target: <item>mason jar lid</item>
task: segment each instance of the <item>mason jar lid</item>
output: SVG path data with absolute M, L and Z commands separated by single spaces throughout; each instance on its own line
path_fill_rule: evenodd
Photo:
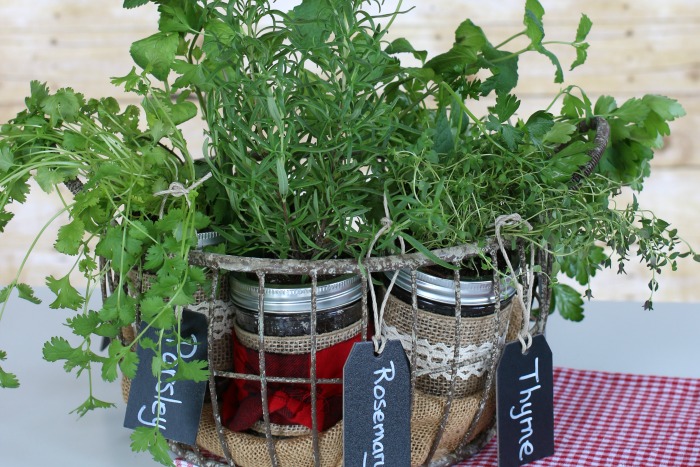
M 307 313 L 311 311 L 311 284 L 297 285 L 266 284 L 264 288 L 264 309 L 266 313 Z M 353 303 L 362 297 L 361 279 L 353 274 L 317 283 L 316 297 L 317 311 L 339 308 Z M 232 300 L 236 305 L 249 310 L 258 310 L 259 300 L 258 294 L 259 290 L 259 282 L 233 275 L 231 279 L 231 294 Z
M 205 232 L 199 232 L 196 234 L 197 238 L 197 244 L 196 249 L 201 249 L 207 246 L 215 245 L 223 242 L 223 238 L 216 232 L 212 231 L 207 231 Z
M 453 278 L 444 278 L 417 271 L 416 276 L 417 295 L 422 298 L 436 302 L 452 305 L 456 304 Z M 460 297 L 462 306 L 481 306 L 494 304 L 496 300 L 492 280 L 460 280 Z M 395 285 L 410 293 L 412 289 L 411 284 L 411 274 L 409 270 L 399 270 Z M 508 277 L 501 280 L 501 302 L 513 296 L 516 291 L 512 279 Z M 393 276 L 394 271 L 384 272 L 390 281 Z

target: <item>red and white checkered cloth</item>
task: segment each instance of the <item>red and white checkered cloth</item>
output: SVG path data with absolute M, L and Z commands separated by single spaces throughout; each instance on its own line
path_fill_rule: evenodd
M 554 369 L 555 455 L 528 465 L 535 467 L 700 467 L 700 379 L 692 379 L 634 375 L 559 368 Z M 464 467 L 494 467 L 498 465 L 496 440 L 494 439 L 472 459 L 459 464 Z M 196 467 L 185 461 L 176 461 L 176 467 Z
M 634 375 L 555 368 L 554 383 L 555 455 L 530 464 L 535 467 L 700 467 L 700 380 L 692 379 Z M 458 465 L 466 467 L 497 467 L 497 447 L 495 438 L 475 457 Z

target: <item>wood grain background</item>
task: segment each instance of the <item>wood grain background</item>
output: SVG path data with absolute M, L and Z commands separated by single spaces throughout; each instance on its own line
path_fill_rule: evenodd
M 689 114 L 672 125 L 673 134 L 654 160 L 653 174 L 640 198 L 641 204 L 677 226 L 682 236 L 700 251 L 700 232 L 697 214 L 699 208 L 700 160 L 698 130 L 700 124 L 700 0 L 590 0 L 586 2 L 570 0 L 541 0 L 546 10 L 545 23 L 548 40 L 572 40 L 581 12 L 586 13 L 593 21 L 588 64 L 565 75 L 566 84 L 579 84 L 594 98 L 601 94 L 613 95 L 620 100 L 649 93 L 659 93 L 678 99 Z M 123 94 L 109 83 L 109 77 L 125 75 L 133 66 L 127 50 L 132 42 L 155 32 L 157 16 L 154 5 L 131 10 L 122 9 L 120 0 L 0 0 L 0 122 L 6 121 L 20 110 L 32 79 L 46 81 L 53 90 L 68 85 L 91 97 L 112 95 L 128 102 Z M 503 0 L 488 2 L 481 0 L 404 1 L 403 7 L 415 7 L 394 24 L 393 35 L 410 39 L 416 47 L 435 53 L 447 49 L 453 41 L 453 31 L 462 20 L 469 18 L 484 28 L 494 44 L 520 30 L 524 0 Z M 6 283 L 15 276 L 34 235 L 60 207 L 58 197 L 46 195 L 35 189 L 30 202 L 18 212 L 15 222 L 0 238 L 0 283 Z M 531 111 L 548 103 L 560 86 L 551 84 L 553 71 L 547 60 L 539 56 L 521 60 L 518 92 L 523 101 L 520 115 L 527 117 Z M 603 271 L 592 284 L 594 297 L 600 299 L 645 301 L 649 274 L 634 263 L 628 269 L 628 276 L 618 276 L 612 271 Z M 23 280 L 40 286 L 48 274 L 65 274 L 74 260 L 51 253 L 59 221 L 46 228 L 22 274 Z M 686 260 L 675 273 L 665 273 L 661 278 L 661 289 L 655 297 L 655 301 L 700 301 L 700 289 L 695 278 L 700 277 L 700 265 Z M 195 122 L 186 130 L 194 148 L 201 147 L 201 130 Z M 571 61 L 572 53 L 564 48 L 561 55 L 565 62 Z M 387 8 L 396 3 L 386 0 Z

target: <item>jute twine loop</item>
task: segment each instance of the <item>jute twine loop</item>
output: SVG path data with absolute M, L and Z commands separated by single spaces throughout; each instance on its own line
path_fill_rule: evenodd
M 384 319 L 384 314 L 389 297 L 389 294 L 395 283 L 399 271 L 394 272 L 380 307 L 377 306 L 377 300 L 375 288 L 372 279 L 370 271 L 368 269 L 368 280 L 373 303 L 374 326 L 375 332 L 372 338 L 374 349 L 376 354 L 382 354 L 388 340 L 384 333 L 383 323 Z M 390 230 L 393 223 L 391 219 L 388 207 L 388 200 L 385 193 L 384 198 L 384 204 L 385 216 L 381 220 L 382 226 L 375 236 L 369 247 L 366 258 L 370 258 L 373 248 L 380 237 Z M 399 238 L 402 254 L 405 254 L 405 244 L 402 238 Z
M 161 219 L 163 216 L 165 206 L 168 196 L 178 197 L 182 197 L 184 196 L 187 202 L 188 206 L 191 206 L 191 202 L 187 195 L 207 180 L 212 177 L 212 172 L 208 173 L 200 179 L 191 184 L 189 187 L 185 187 L 181 182 L 172 182 L 167 190 L 158 191 L 154 193 L 154 196 L 164 196 L 161 206 L 159 216 Z
M 501 252 L 504 258 L 516 288 L 517 296 L 523 311 L 523 318 L 521 331 L 517 334 L 522 346 L 522 352 L 525 354 L 532 344 L 532 336 L 530 332 L 531 299 L 534 276 L 535 250 L 531 247 L 530 256 L 530 264 L 524 265 L 528 287 L 527 300 L 525 300 L 523 287 L 517 276 L 505 249 L 504 242 L 500 231 L 502 227 L 525 224 L 530 231 L 534 228 L 518 214 L 503 215 L 498 217 L 495 222 L 495 233 L 499 246 Z

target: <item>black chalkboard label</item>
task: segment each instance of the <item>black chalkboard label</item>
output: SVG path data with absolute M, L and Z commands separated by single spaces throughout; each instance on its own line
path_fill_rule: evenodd
M 553 380 L 552 353 L 543 335 L 536 335 L 530 348 L 524 355 L 519 340 L 506 345 L 497 370 L 497 411 L 499 467 L 517 467 L 554 454 Z
M 411 409 L 410 376 L 409 363 L 400 341 L 388 341 L 384 350 L 380 355 L 375 355 L 373 342 L 360 342 L 355 344 L 344 367 L 344 396 L 343 403 L 344 467 L 360 467 L 381 465 L 402 467 L 411 465 L 411 436 L 410 431 Z
M 139 361 L 136 376 L 131 383 L 124 424 L 125 427 L 133 429 L 142 426 L 153 427 L 157 425 L 165 438 L 191 445 L 195 444 L 207 382 L 179 381 L 169 381 L 177 368 L 164 369 L 157 379 L 152 372 L 152 363 L 155 353 L 152 349 L 148 349 L 138 346 Z M 184 310 L 182 315 L 180 354 L 184 361 L 207 360 L 207 318 L 200 313 Z M 178 354 L 176 339 L 163 339 L 162 358 L 164 362 L 169 364 L 175 362 Z M 145 336 L 157 342 L 158 338 L 155 330 L 151 328 L 146 332 Z

